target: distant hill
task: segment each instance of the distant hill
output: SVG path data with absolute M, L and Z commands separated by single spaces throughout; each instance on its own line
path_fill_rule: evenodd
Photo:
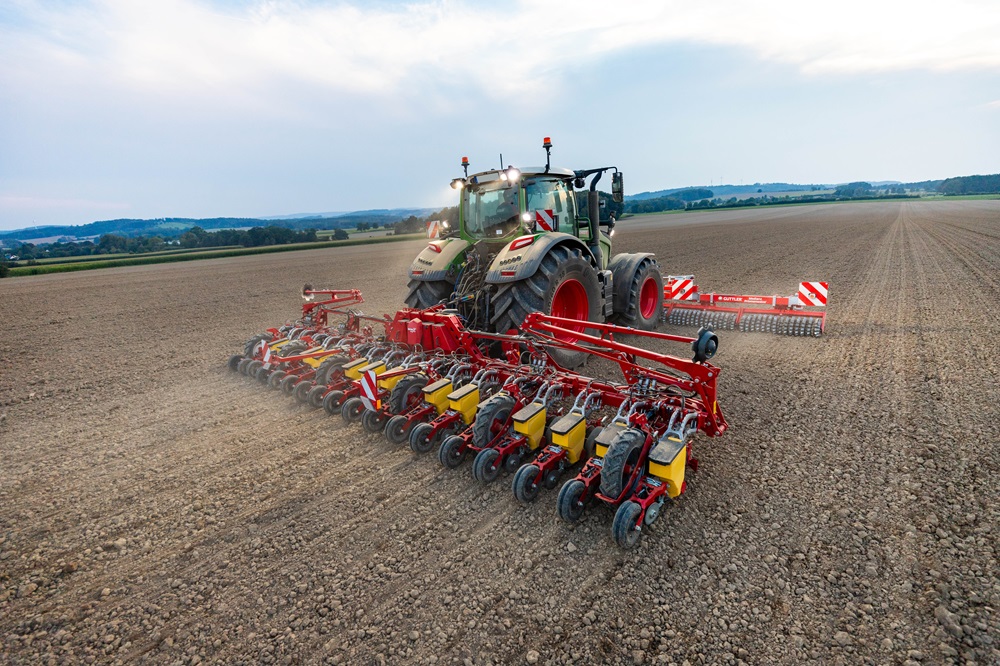
M 406 208 L 402 209 L 379 209 L 333 214 L 302 214 L 279 218 L 237 218 L 227 217 L 194 219 L 189 218 L 120 219 L 93 222 L 88 224 L 65 226 L 40 226 L 4 232 L 0 232 L 0 244 L 45 239 L 64 238 L 75 240 L 95 238 L 105 234 L 114 234 L 127 237 L 154 236 L 173 239 L 196 225 L 206 230 L 241 229 L 274 225 L 294 230 L 351 228 L 361 222 L 379 226 L 396 222 L 414 215 L 422 217 L 438 210 L 427 208 Z
M 835 186 L 824 184 L 761 183 L 757 183 L 750 185 L 721 185 L 709 187 L 716 197 L 726 197 L 744 194 L 786 192 L 795 192 L 831 189 Z M 626 196 L 626 200 L 633 200 L 656 199 L 671 196 L 683 191 L 697 189 L 705 189 L 707 186 L 689 186 L 685 187 L 649 192 L 644 192 L 633 195 Z

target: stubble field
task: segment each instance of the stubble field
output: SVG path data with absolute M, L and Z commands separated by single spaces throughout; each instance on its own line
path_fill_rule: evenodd
M 723 292 L 792 293 L 803 278 L 830 282 L 828 334 L 818 340 L 722 332 L 719 399 L 731 426 L 724 438 L 695 440 L 701 468 L 635 552 L 621 552 L 610 539 L 611 512 L 595 506 L 574 528 L 558 520 L 553 491 L 527 509 L 515 503 L 507 477 L 490 487 L 476 483 L 465 466 L 456 471 L 279 396 L 226 372 L 225 361 L 251 335 L 297 314 L 301 284 L 362 288 L 368 313 L 393 312 L 403 301 L 406 269 L 421 243 L 365 246 L 2 280 L 0 290 L 0 663 L 142 663 L 468 663 L 1000 663 L 1000 434 L 997 341 L 1000 337 L 1000 201 L 894 202 L 648 216 L 618 224 L 616 251 L 655 250 L 665 273 L 695 274 L 701 286 Z

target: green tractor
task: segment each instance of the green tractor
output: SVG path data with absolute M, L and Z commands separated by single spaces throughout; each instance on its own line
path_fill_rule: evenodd
M 612 256 L 613 215 L 601 220 L 601 204 L 597 185 L 604 173 L 611 170 L 612 200 L 623 202 L 623 175 L 615 166 L 575 171 L 550 167 L 551 140 L 545 137 L 546 167 L 496 169 L 468 175 L 468 158 L 461 158 L 466 176 L 452 180 L 452 187 L 460 192 L 458 229 L 448 229 L 418 255 L 411 266 L 406 305 L 423 309 L 443 302 L 456 309 L 472 329 L 504 333 L 519 329 L 527 313 L 537 311 L 581 322 L 612 322 L 645 330 L 655 329 L 660 320 L 663 298 L 663 280 L 653 253 L 623 253 Z M 554 358 L 567 369 L 584 362 L 586 354 L 553 349 Z M 575 190 L 586 189 L 585 205 L 578 206 Z M 586 331 L 583 323 L 576 330 Z

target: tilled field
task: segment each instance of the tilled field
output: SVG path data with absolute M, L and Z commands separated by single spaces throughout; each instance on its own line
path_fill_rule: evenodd
M 721 439 L 695 441 L 702 467 L 635 552 L 621 552 L 610 539 L 611 512 L 595 506 L 575 528 L 559 521 L 552 490 L 527 509 L 514 502 L 507 477 L 488 488 L 473 481 L 468 468 L 444 470 L 433 455 L 418 456 L 227 373 L 224 362 L 251 334 L 297 314 L 301 284 L 363 288 L 369 312 L 394 312 L 404 295 L 405 269 L 421 244 L 405 243 L 2 280 L 0 286 L 0 660 L 4 663 L 746 663 L 1000 663 L 998 347 L 1000 336 L 1000 201 L 835 205 L 645 218 L 619 224 L 618 250 L 655 249 L 665 272 L 695 273 L 701 286 L 724 292 L 792 293 L 800 279 L 826 279 L 832 286 L 827 335 L 818 340 L 722 332 L 720 399 L 732 429 Z

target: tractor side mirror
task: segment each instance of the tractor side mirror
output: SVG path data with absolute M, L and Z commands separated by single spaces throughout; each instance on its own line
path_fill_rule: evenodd
M 612 197 L 615 202 L 622 203 L 624 199 L 623 172 L 614 172 L 612 175 Z

